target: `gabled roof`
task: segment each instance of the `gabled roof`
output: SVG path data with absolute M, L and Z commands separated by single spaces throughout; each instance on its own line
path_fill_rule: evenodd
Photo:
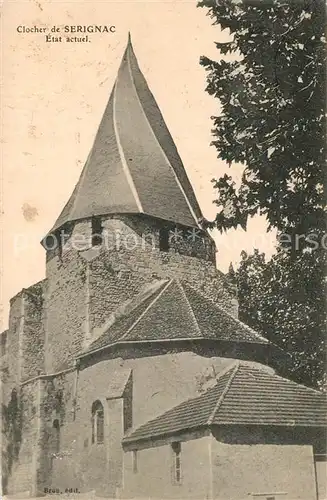
M 327 400 L 324 394 L 268 372 L 268 371 L 246 363 L 236 362 L 231 365 L 219 376 L 215 385 L 199 396 L 184 402 L 154 419 L 141 426 L 123 439 L 125 445 L 156 438 L 215 425 L 244 425 L 277 426 L 325 427 L 327 423 Z
M 130 301 L 109 321 L 109 325 L 105 327 L 98 337 L 88 348 L 88 352 L 92 352 L 101 348 L 120 343 L 145 341 L 206 339 L 269 345 L 269 341 L 260 335 L 194 289 L 186 283 L 171 279 L 159 282 L 149 290 L 147 289 Z
M 140 69 L 129 37 L 128 42 L 109 101 L 105 110 L 92 147 L 76 187 L 53 227 L 52 232 L 68 222 L 97 215 L 124 213 L 141 213 L 188 226 L 198 227 L 198 221 L 202 216 L 199 206 L 176 147 L 157 104 Z

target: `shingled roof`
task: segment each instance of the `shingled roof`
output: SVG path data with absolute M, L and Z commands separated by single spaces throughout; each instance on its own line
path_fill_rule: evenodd
M 198 221 L 202 216 L 199 206 L 176 147 L 157 104 L 140 69 L 129 37 L 128 42 L 109 101 L 104 113 L 91 150 L 76 187 L 53 227 L 52 232 L 56 230 L 68 222 L 97 215 L 124 213 L 132 214 L 141 213 L 188 226 L 198 227 Z
M 199 396 L 184 402 L 154 419 L 141 426 L 123 439 L 123 444 L 127 445 L 156 438 L 215 425 L 243 425 L 276 426 L 325 427 L 327 423 L 327 400 L 324 394 L 281 377 L 255 366 L 240 362 L 235 362 L 219 376 L 215 385 Z
M 146 341 L 201 339 L 220 340 L 232 342 L 240 342 L 269 345 L 268 340 L 234 317 L 183 281 L 171 279 L 161 281 L 144 291 L 126 304 L 109 319 L 109 324 L 105 326 L 98 338 L 88 347 L 88 352 L 92 352 L 101 348 L 120 343 Z

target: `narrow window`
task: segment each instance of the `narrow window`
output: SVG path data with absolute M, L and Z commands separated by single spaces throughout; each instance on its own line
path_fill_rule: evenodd
M 60 424 L 58 419 L 55 419 L 53 422 L 53 453 L 58 454 L 60 450 Z
M 92 406 L 92 444 L 100 444 L 104 442 L 104 412 L 103 407 L 100 401 L 95 401 Z
M 133 462 L 133 473 L 137 473 L 138 471 L 138 459 L 137 450 L 133 450 L 132 460 Z
M 0 335 L 0 339 L 1 351 L 0 355 L 3 356 L 6 354 L 7 346 L 7 332 L 5 331 Z
M 102 226 L 102 222 L 100 217 L 92 217 L 92 229 L 91 227 L 92 233 L 92 246 L 97 246 L 101 245 L 102 241 L 102 230 L 103 230 Z
M 63 248 L 61 235 L 60 231 L 58 231 L 54 233 L 54 237 L 56 241 L 56 247 L 58 252 L 58 256 L 61 260 L 63 253 Z
M 159 231 L 159 247 L 160 251 L 169 251 L 169 230 L 166 228 L 161 228 Z
M 132 376 L 131 374 L 125 387 L 125 388 L 123 396 L 123 421 L 124 433 L 125 433 L 132 427 L 133 417 L 132 412 L 133 414 L 133 406 L 132 408 L 133 400 L 133 396 L 132 391 L 133 387 L 132 383 Z
M 173 458 L 173 483 L 176 484 L 181 484 L 181 443 L 179 442 L 175 442 L 170 446 L 172 446 Z

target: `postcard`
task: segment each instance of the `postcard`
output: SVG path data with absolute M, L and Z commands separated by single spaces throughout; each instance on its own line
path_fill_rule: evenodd
M 325 500 L 326 494 L 325 299 L 326 232 L 324 191 L 325 5 L 320 1 L 212 0 L 58 1 L 7 0 L 2 4 L 1 203 L 1 339 L 2 498 L 94 499 Z

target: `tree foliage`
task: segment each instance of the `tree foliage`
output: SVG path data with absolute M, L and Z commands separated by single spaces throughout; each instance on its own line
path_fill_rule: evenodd
M 214 118 L 214 144 L 218 151 L 218 156 L 229 163 L 236 162 L 245 165 L 241 186 L 237 189 L 230 176 L 225 175 L 214 183 L 220 195 L 216 203 L 221 209 L 215 221 L 219 228 L 235 227 L 240 224 L 245 225 L 248 217 L 258 213 L 266 215 L 270 226 L 282 231 L 293 228 L 298 232 L 305 233 L 318 224 L 324 224 L 324 195 L 322 186 L 325 157 L 323 136 L 325 131 L 324 107 L 325 45 L 324 31 L 325 11 L 324 1 L 318 0 L 264 0 L 260 1 L 204 0 L 198 5 L 208 7 L 210 15 L 222 29 L 229 29 L 232 38 L 230 42 L 215 44 L 222 54 L 235 53 L 239 56 L 237 61 L 214 61 L 202 56 L 201 63 L 208 72 L 207 93 L 219 98 L 223 112 Z M 227 208 L 228 216 L 223 212 Z
M 284 350 L 289 354 L 288 375 L 296 381 L 310 385 L 322 387 L 324 383 L 325 363 L 325 295 L 320 294 L 322 276 L 319 268 L 316 264 L 314 252 L 306 252 L 297 259 L 292 258 L 281 249 L 267 262 L 263 253 L 256 250 L 252 255 L 248 255 L 243 251 L 240 265 L 236 272 L 236 279 L 239 296 L 239 314 L 241 319 Z
M 213 22 L 230 33 L 230 41 L 216 44 L 221 56 L 218 62 L 202 56 L 200 63 L 207 71 L 207 92 L 220 100 L 221 113 L 213 118 L 213 142 L 219 158 L 242 169 L 242 179 L 239 185 L 227 174 L 213 181 L 217 194 L 217 216 L 209 225 L 222 231 L 240 226 L 246 229 L 248 218 L 258 214 L 266 217 L 269 229 L 277 229 L 279 241 L 277 254 L 268 262 L 257 250 L 251 257 L 244 254 L 236 277 L 240 292 L 240 317 L 292 354 L 292 375 L 299 381 L 316 384 L 321 380 L 324 366 L 323 341 L 325 330 L 325 288 L 324 273 L 326 262 L 325 173 L 325 66 L 326 62 L 325 39 L 325 3 L 321 0 L 203 0 L 197 5 L 207 8 Z

